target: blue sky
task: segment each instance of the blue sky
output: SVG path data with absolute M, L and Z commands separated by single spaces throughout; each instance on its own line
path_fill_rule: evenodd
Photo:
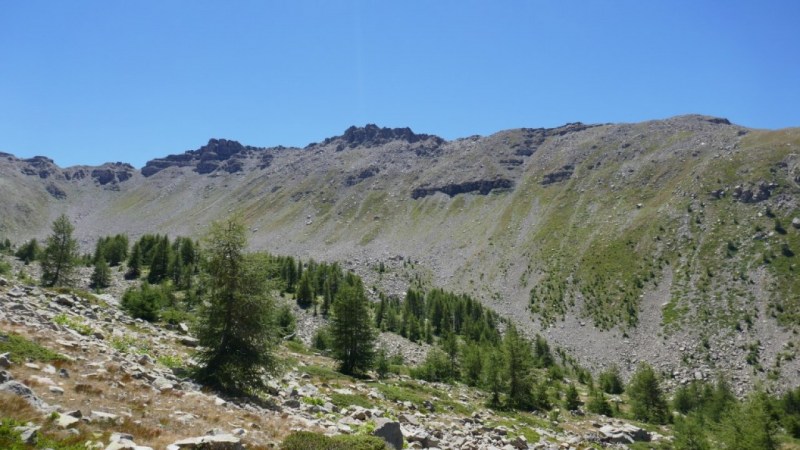
M 739 124 L 759 128 L 779 128 L 800 125 L 800 1 L 467 1 L 177 1 L 34 1 L 4 2 L 0 16 L 0 150 L 21 156 L 48 155 L 62 166 L 124 160 L 140 168 L 146 160 L 199 147 L 212 137 L 233 139 L 255 146 L 301 146 L 338 134 L 351 125 L 405 126 L 449 139 L 519 127 L 552 127 L 568 122 L 635 122 L 692 112 L 726 117 Z

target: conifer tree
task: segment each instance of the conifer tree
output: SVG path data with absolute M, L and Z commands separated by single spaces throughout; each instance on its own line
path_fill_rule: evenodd
M 158 284 L 169 275 L 170 252 L 169 239 L 166 235 L 160 238 L 155 246 L 150 264 L 150 271 L 147 278 L 148 282 L 152 284 Z
M 47 239 L 47 244 L 43 252 L 41 261 L 42 271 L 42 283 L 47 286 L 70 286 L 73 282 L 73 274 L 79 257 L 77 241 L 72 236 L 74 228 L 66 216 L 62 215 L 54 221 L 52 228 L 53 232 Z
M 95 264 L 93 272 L 91 276 L 91 284 L 94 289 L 102 289 L 108 287 L 110 284 L 110 277 L 111 277 L 109 265 L 106 262 L 105 258 L 101 255 L 100 255 Z
M 41 250 L 36 239 L 33 238 L 27 242 L 20 247 L 15 254 L 15 256 L 23 261 L 26 265 L 40 257 Z
M 629 383 L 627 390 L 630 400 L 632 413 L 636 419 L 648 422 L 661 424 L 665 423 L 668 417 L 668 411 L 667 404 L 661 389 L 658 378 L 651 366 L 646 363 L 641 363 Z
M 532 354 L 529 342 L 523 337 L 519 333 L 515 326 L 509 325 L 504 338 L 503 347 L 505 355 L 505 377 L 508 381 L 508 386 L 507 390 L 509 405 L 515 408 L 527 410 L 533 408 L 531 370 L 533 367 Z
M 264 387 L 264 375 L 275 369 L 274 350 L 276 340 L 273 316 L 273 302 L 270 296 L 271 288 L 267 282 L 266 267 L 259 259 L 244 254 L 246 243 L 245 227 L 239 220 L 230 219 L 224 222 L 213 224 L 208 239 L 207 259 L 205 263 L 206 301 L 200 315 L 197 334 L 202 349 L 198 354 L 199 368 L 195 374 L 200 381 L 234 394 L 250 393 Z
M 577 411 L 580 405 L 580 400 L 578 391 L 574 384 L 570 384 L 565 394 L 565 400 L 564 404 L 567 411 Z
M 333 316 L 331 324 L 331 331 L 334 355 L 340 364 L 340 370 L 346 374 L 356 374 L 363 373 L 372 367 L 376 335 L 371 317 L 369 304 L 360 281 L 352 283 L 347 283 L 339 289 L 332 307 Z
M 305 271 L 301 276 L 299 281 L 296 296 L 296 300 L 299 307 L 306 309 L 312 306 L 314 301 L 314 295 L 308 271 Z
M 136 279 L 141 276 L 142 256 L 141 245 L 137 242 L 133 247 L 130 254 L 128 261 L 128 270 L 125 275 L 126 279 Z

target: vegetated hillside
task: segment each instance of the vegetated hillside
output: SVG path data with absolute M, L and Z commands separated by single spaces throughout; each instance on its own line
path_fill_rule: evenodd
M 97 236 L 120 232 L 134 236 L 150 232 L 200 236 L 210 221 L 234 213 L 242 214 L 250 227 L 252 246 L 277 253 L 351 262 L 351 267 L 365 274 L 379 261 L 415 260 L 419 276 L 434 285 L 473 294 L 532 331 L 540 331 L 590 367 L 618 363 L 625 374 L 642 359 L 675 376 L 675 382 L 727 372 L 741 387 L 760 377 L 776 384 L 797 383 L 799 364 L 796 358 L 800 279 L 795 273 L 800 243 L 798 196 L 800 189 L 800 129 L 765 131 L 748 129 L 718 118 L 692 115 L 635 124 L 595 125 L 571 124 L 553 129 L 516 129 L 451 141 L 402 129 L 354 126 L 341 135 L 303 148 L 255 148 L 224 140 L 212 140 L 200 149 L 151 161 L 140 172 L 120 163 L 94 168 L 58 168 L 44 158 L 21 160 L 9 155 L 0 158 L 0 232 L 18 242 L 31 237 L 44 237 L 53 218 L 64 211 L 74 220 L 87 250 Z

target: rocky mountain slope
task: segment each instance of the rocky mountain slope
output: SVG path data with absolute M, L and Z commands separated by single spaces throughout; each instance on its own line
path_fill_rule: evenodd
M 777 386 L 797 384 L 800 367 L 796 354 L 800 288 L 795 253 L 800 252 L 800 156 L 800 129 L 770 131 L 749 129 L 718 118 L 692 115 L 635 124 L 569 125 L 552 129 L 517 129 L 449 141 L 403 129 L 352 127 L 343 134 L 303 148 L 257 148 L 215 138 L 199 149 L 150 161 L 139 171 L 121 163 L 62 169 L 45 158 L 19 159 L 6 153 L 0 159 L 0 234 L 17 242 L 47 235 L 50 222 L 63 211 L 74 220 L 83 246 L 89 250 L 98 236 L 124 232 L 134 237 L 149 232 L 202 236 L 209 222 L 232 213 L 242 214 L 251 229 L 250 242 L 255 248 L 322 260 L 344 261 L 390 295 L 401 295 L 410 278 L 457 291 L 469 292 L 533 332 L 540 332 L 592 368 L 618 363 L 624 374 L 645 359 L 679 382 L 722 372 L 744 387 L 760 379 Z M 372 276 L 374 266 L 383 260 L 391 269 L 381 277 Z M 408 262 L 417 274 L 407 278 Z
M 131 317 L 118 308 L 116 296 L 106 294 L 100 297 L 72 292 L 60 293 L 0 277 L 0 419 L 27 423 L 14 428 L 20 439 L 35 448 L 77 448 L 116 450 L 232 450 L 277 448 L 291 431 L 301 430 L 327 434 L 373 434 L 400 448 L 481 449 L 578 449 L 603 447 L 622 448 L 635 441 L 666 442 L 670 428 L 649 426 L 646 430 L 629 421 L 598 416 L 581 411 L 545 414 L 490 410 L 486 405 L 488 394 L 462 385 L 428 383 L 401 375 L 382 380 L 349 378 L 333 370 L 333 361 L 296 344 L 280 347 L 278 358 L 284 363 L 281 373 L 269 380 L 269 394 L 261 398 L 225 398 L 196 384 L 186 375 L 197 341 L 181 326 L 166 328 Z M 29 266 L 16 269 L 29 276 Z M 7 436 L 0 431 L 0 446 Z

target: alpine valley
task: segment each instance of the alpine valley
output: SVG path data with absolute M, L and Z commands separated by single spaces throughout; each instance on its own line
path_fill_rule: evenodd
M 45 156 L 23 159 L 0 153 L 0 236 L 17 243 L 47 237 L 52 221 L 63 213 L 72 221 L 83 252 L 91 251 L 98 236 L 123 233 L 134 239 L 148 232 L 202 238 L 211 222 L 237 213 L 246 222 L 251 249 L 339 263 L 361 275 L 375 301 L 380 293 L 401 298 L 411 283 L 469 294 L 515 323 L 530 336 L 538 333 L 595 372 L 616 363 L 625 378 L 644 360 L 665 375 L 668 386 L 725 375 L 740 395 L 758 384 L 780 390 L 800 383 L 800 358 L 796 357 L 800 324 L 800 129 L 753 130 L 721 118 L 691 115 L 633 124 L 569 124 L 556 128 L 507 129 L 488 136 L 470 136 L 450 141 L 404 128 L 351 127 L 342 134 L 302 148 L 260 148 L 216 138 L 199 148 L 149 161 L 141 170 L 123 162 L 61 168 Z

